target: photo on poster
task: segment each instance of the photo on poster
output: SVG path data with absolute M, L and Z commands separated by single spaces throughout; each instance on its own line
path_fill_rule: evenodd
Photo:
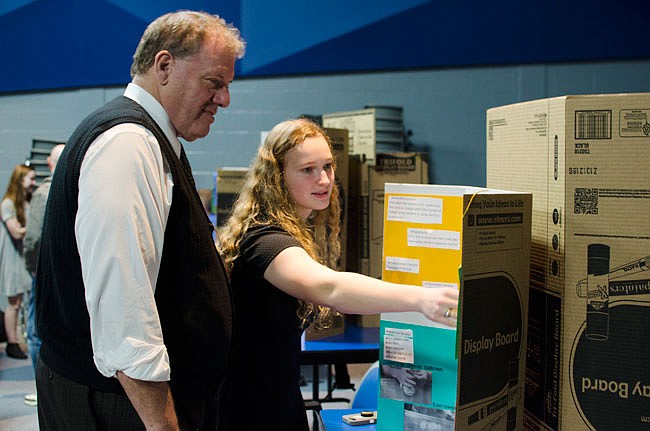
M 410 404 L 404 404 L 404 431 L 454 431 L 455 417 L 454 412 L 447 410 L 437 409 Z
M 387 365 L 381 365 L 380 374 L 381 378 L 380 391 L 380 396 L 384 398 L 413 403 L 431 405 L 432 403 L 432 373 L 428 371 L 403 367 Z

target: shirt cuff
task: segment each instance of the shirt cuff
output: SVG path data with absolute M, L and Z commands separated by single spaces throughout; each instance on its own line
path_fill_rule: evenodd
M 171 373 L 168 354 L 165 345 L 155 345 L 147 344 L 137 340 L 131 339 L 126 339 L 115 352 L 108 355 L 105 360 L 99 357 L 96 352 L 94 356 L 94 362 L 99 372 L 106 377 L 114 377 L 119 370 L 130 378 L 146 381 L 152 381 L 156 382 L 165 381 L 169 381 Z

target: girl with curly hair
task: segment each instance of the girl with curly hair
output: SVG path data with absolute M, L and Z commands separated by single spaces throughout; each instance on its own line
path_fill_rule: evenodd
M 248 423 L 258 421 L 257 429 L 308 430 L 306 412 L 299 385 L 300 369 L 301 333 L 308 325 L 326 326 L 333 312 L 364 314 L 383 312 L 417 311 L 440 323 L 454 325 L 446 311 L 458 306 L 458 290 L 450 288 L 432 289 L 390 283 L 355 273 L 336 271 L 340 252 L 339 232 L 340 212 L 338 190 L 335 186 L 335 163 L 329 138 L 318 125 L 306 119 L 281 122 L 270 131 L 252 164 L 229 219 L 220 231 L 220 240 L 227 268 L 230 273 L 235 307 L 234 366 L 226 391 L 226 403 L 223 407 L 222 430 L 235 429 L 245 417 Z

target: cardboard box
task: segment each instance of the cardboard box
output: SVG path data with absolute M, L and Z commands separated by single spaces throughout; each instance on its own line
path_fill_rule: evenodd
M 225 167 L 217 170 L 216 197 L 216 218 L 217 226 L 222 226 L 227 220 L 233 205 L 243 185 L 248 168 L 244 167 Z
M 530 301 L 526 395 L 526 428 L 534 430 L 560 429 L 573 431 L 622 429 L 631 430 L 648 429 L 650 421 L 650 282 L 647 260 L 650 253 L 650 93 L 634 94 L 564 96 L 494 108 L 487 111 L 487 186 L 530 191 L 534 194 Z
M 457 329 L 430 321 L 419 313 L 385 313 L 381 315 L 380 338 L 380 360 L 381 370 L 378 431 L 455 430 L 522 430 L 524 387 L 532 199 L 531 194 L 457 186 L 386 184 L 385 196 L 383 280 L 434 289 L 447 285 L 461 289 L 460 311 Z M 394 372 L 408 373 L 414 376 L 417 385 L 399 384 Z
M 417 153 L 378 153 L 375 166 L 358 156 L 351 156 L 349 168 L 348 233 L 346 259 L 348 271 L 357 272 L 377 278 L 381 278 L 382 269 L 383 225 L 384 185 L 388 182 L 423 184 L 428 183 L 428 169 L 427 162 L 423 154 Z M 379 327 L 379 314 L 354 316 L 354 320 L 357 325 L 364 327 Z
M 371 328 L 378 328 L 380 325 L 380 315 L 378 314 L 356 315 L 358 314 L 347 314 L 346 317 L 346 323 L 350 322 L 349 323 L 355 326 Z
M 403 149 L 404 141 L 403 111 L 401 107 L 369 107 L 365 109 L 323 114 L 322 123 L 324 127 L 333 128 L 341 128 L 349 130 L 349 154 L 363 156 L 370 165 L 374 165 L 377 152 L 399 151 Z
M 420 153 L 398 153 L 378 153 L 375 165 L 356 157 L 350 157 L 350 190 L 349 194 L 348 231 L 348 269 L 357 272 L 377 278 L 381 278 L 382 272 L 382 266 L 381 262 L 383 242 L 383 229 L 384 187 L 387 182 L 418 184 L 428 184 L 428 166 L 424 155 Z
M 331 142 L 333 151 L 333 155 L 336 161 L 336 176 L 337 186 L 339 187 L 341 211 L 341 247 L 340 268 L 345 268 L 346 262 L 347 226 L 348 196 L 349 161 L 348 150 L 348 133 L 347 129 L 324 128 Z M 305 332 L 305 341 L 316 340 L 344 333 L 345 327 L 345 315 L 338 315 L 333 320 L 330 327 L 316 330 L 310 326 Z
M 345 330 L 345 316 L 341 314 L 338 314 L 333 317 L 331 322 L 329 326 L 325 328 L 315 329 L 311 326 L 306 329 L 304 333 L 304 339 L 307 341 L 317 340 L 341 334 L 343 334 Z
M 332 145 L 333 153 L 336 163 L 336 171 L 335 171 L 337 186 L 339 189 L 341 212 L 341 228 L 340 226 L 341 247 L 340 268 L 345 270 L 346 266 L 347 232 L 348 216 L 349 172 L 349 158 L 348 154 L 349 138 L 347 129 L 323 128 L 328 136 Z

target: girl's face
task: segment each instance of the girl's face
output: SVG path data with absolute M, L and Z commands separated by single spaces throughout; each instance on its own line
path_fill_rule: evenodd
M 286 185 L 290 194 L 296 203 L 298 211 L 303 220 L 307 219 L 313 210 L 322 210 L 328 207 L 334 183 L 334 176 L 333 157 L 326 139 L 320 136 L 306 138 L 302 143 L 287 151 L 284 169 Z
M 22 185 L 23 191 L 25 194 L 30 193 L 34 190 L 35 186 L 35 170 L 31 170 L 23 177 L 22 181 Z

